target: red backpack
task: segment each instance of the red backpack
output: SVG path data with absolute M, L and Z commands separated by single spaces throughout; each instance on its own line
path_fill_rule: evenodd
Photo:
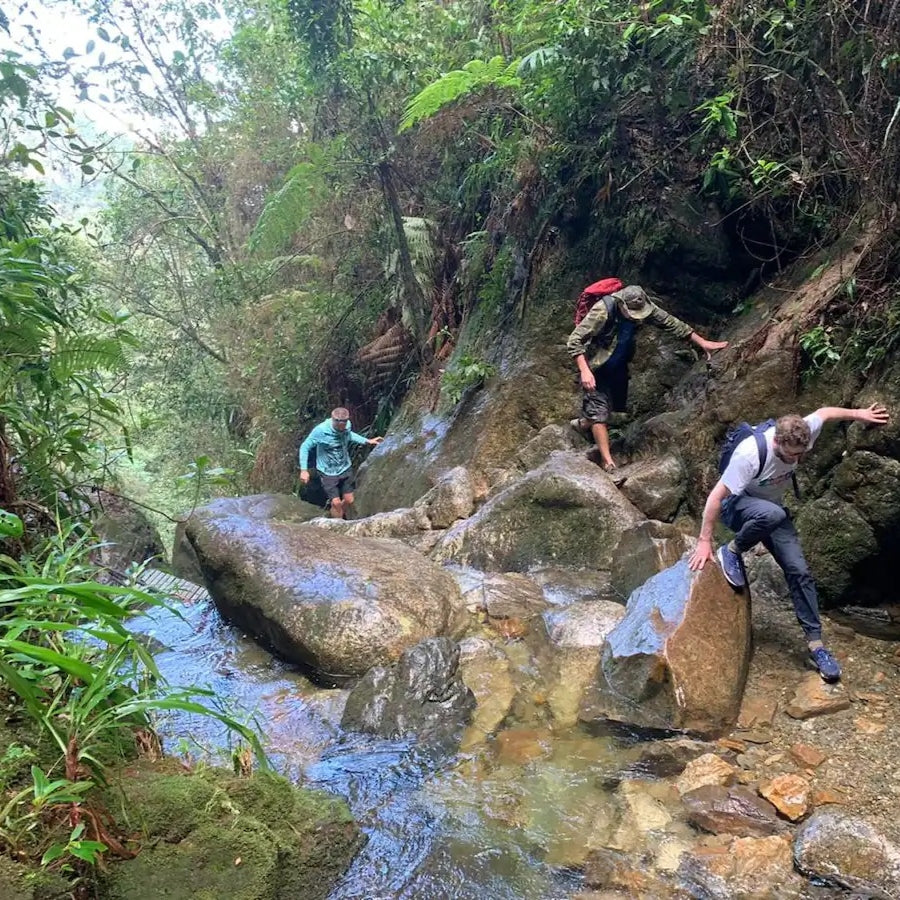
M 580 323 L 595 304 L 602 298 L 623 289 L 625 284 L 617 278 L 605 278 L 591 284 L 584 288 L 577 301 L 574 320 L 576 326 Z

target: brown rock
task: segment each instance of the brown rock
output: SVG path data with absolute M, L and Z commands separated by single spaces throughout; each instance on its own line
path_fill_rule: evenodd
M 793 821 L 797 821 L 805 815 L 809 809 L 810 786 L 807 780 L 796 774 L 783 774 L 763 783 L 759 787 L 760 794 L 772 803 L 781 814 Z
M 742 729 L 763 728 L 771 726 L 777 711 L 778 702 L 774 698 L 759 696 L 745 696 L 737 721 L 737 726 Z
M 737 775 L 737 769 L 717 755 L 711 753 L 707 753 L 688 763 L 684 771 L 676 781 L 676 787 L 682 795 L 705 785 L 729 785 L 735 782 Z
M 876 685 L 881 683 L 887 678 L 886 674 L 882 671 L 878 671 L 873 678 L 873 681 Z
M 595 689 L 586 694 L 580 717 L 586 721 L 602 718 L 648 727 L 712 734 L 728 728 L 737 718 L 749 663 L 750 635 L 748 594 L 737 594 L 728 586 L 717 566 L 708 566 L 698 573 L 690 572 L 685 558 L 652 578 L 630 596 L 625 618 L 611 631 L 604 646 Z
M 860 733 L 868 735 L 876 735 L 882 733 L 886 728 L 886 723 L 880 722 L 876 722 L 870 719 L 862 717 L 854 718 L 854 724 L 856 728 Z
M 823 752 L 810 745 L 798 742 L 791 746 L 790 750 L 790 754 L 798 764 L 808 768 L 816 768 L 824 762 L 827 757 Z
M 520 728 L 501 731 L 496 738 L 497 754 L 500 761 L 507 764 L 522 765 L 547 754 L 550 749 L 550 733 L 541 730 Z
M 515 640 L 520 639 L 527 635 L 529 631 L 529 627 L 528 623 L 518 618 L 489 618 L 487 623 L 490 628 L 503 637 L 509 640 Z
M 737 753 L 743 753 L 747 748 L 747 744 L 745 741 L 727 738 L 723 738 L 716 741 L 716 744 L 720 749 L 733 751 Z
M 840 791 L 832 788 L 824 787 L 813 791 L 811 797 L 811 805 L 814 807 L 833 804 L 841 804 L 846 802 L 845 795 Z
M 687 898 L 689 895 L 675 887 L 672 883 L 648 871 L 646 865 L 639 860 L 617 850 L 603 849 L 591 854 L 586 863 L 584 874 L 585 882 L 589 887 L 625 891 L 629 897 L 662 900 L 662 898 Z
M 745 786 L 730 786 L 707 785 L 685 794 L 682 798 L 690 822 L 703 829 L 718 834 L 724 833 L 742 836 L 767 836 L 784 831 L 784 825 L 777 819 L 775 807 Z
M 811 673 L 801 681 L 790 703 L 785 710 L 786 714 L 797 719 L 805 719 L 817 716 L 835 713 L 849 708 L 850 702 L 846 689 L 840 684 L 829 685 L 822 681 L 819 675 L 815 673 Z

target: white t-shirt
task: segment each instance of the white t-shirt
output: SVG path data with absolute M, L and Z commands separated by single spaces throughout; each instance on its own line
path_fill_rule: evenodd
M 733 495 L 744 495 L 761 498 L 780 503 L 798 463 L 787 463 L 778 458 L 774 451 L 774 438 L 775 430 L 774 426 L 764 432 L 767 449 L 766 461 L 757 479 L 756 473 L 759 468 L 760 456 L 756 438 L 751 436 L 743 440 L 735 449 L 721 480 Z M 810 428 L 811 434 L 808 450 L 812 448 L 823 427 L 823 420 L 814 413 L 804 417 Z

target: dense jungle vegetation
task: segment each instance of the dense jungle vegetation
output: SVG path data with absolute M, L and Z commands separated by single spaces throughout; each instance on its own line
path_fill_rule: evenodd
M 491 341 L 521 314 L 538 279 L 639 278 L 698 322 L 737 313 L 749 293 L 789 264 L 863 229 L 876 234 L 865 262 L 802 340 L 810 365 L 876 366 L 896 346 L 900 316 L 900 244 L 897 227 L 900 150 L 900 1 L 782 0 L 772 3 L 696 0 L 273 0 L 141 3 L 124 0 L 45 0 L 0 10 L 0 27 L 19 44 L 0 56 L 0 503 L 3 535 L 0 658 L 4 702 L 34 733 L 0 761 L 0 844 L 7 852 L 79 873 L 118 843 L 84 797 L 113 758 L 151 744 L 154 709 L 201 704 L 202 694 L 160 686 L 151 659 L 123 624 L 133 605 L 161 600 L 101 582 L 84 520 L 96 485 L 134 497 L 173 516 L 209 492 L 295 489 L 295 451 L 302 433 L 338 401 L 350 407 L 357 425 L 380 434 L 413 386 L 428 403 L 450 406 L 491 371 Z M 50 205 L 45 170 L 51 167 L 103 192 L 100 212 L 69 223 Z M 82 15 L 88 40 L 57 52 L 41 22 Z M 96 110 L 122 119 L 119 129 L 97 125 Z M 726 241 L 705 243 L 712 225 Z M 229 719 L 249 743 L 253 733 Z

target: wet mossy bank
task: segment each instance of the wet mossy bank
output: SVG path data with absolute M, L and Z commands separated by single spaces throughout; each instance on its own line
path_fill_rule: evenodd
M 144 900 L 151 897 L 173 900 L 299 900 L 325 898 L 352 861 L 364 840 L 344 801 L 324 792 L 297 787 L 279 775 L 260 771 L 249 777 L 237 777 L 224 770 L 211 768 L 189 771 L 173 759 L 159 762 L 141 761 L 113 773 L 101 801 L 115 822 L 113 833 L 131 838 L 123 843 L 137 853 L 132 859 L 109 859 L 85 895 L 103 900 Z M 0 899 L 5 900 L 57 900 L 72 897 L 73 884 L 51 872 L 39 871 L 5 860 L 0 867 Z

